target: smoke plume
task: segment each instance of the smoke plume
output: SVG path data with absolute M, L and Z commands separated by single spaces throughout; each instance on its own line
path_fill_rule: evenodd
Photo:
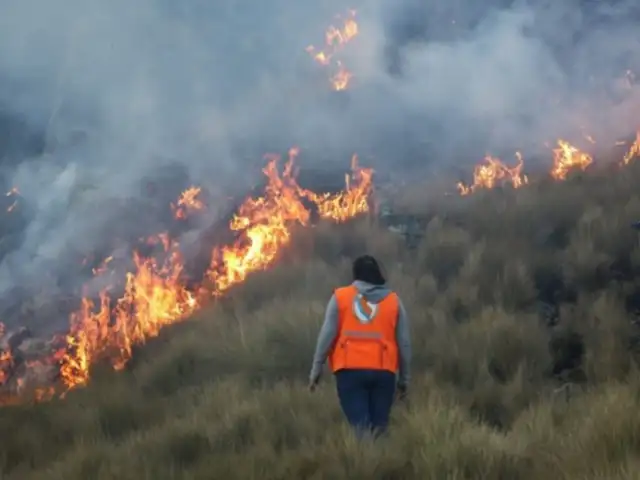
M 357 1 L 349 6 L 335 0 L 319 4 L 286 0 L 271 2 L 185 0 L 181 2 L 154 0 L 100 2 L 93 0 L 4 0 L 0 6 L 0 148 L 2 184 L 8 189 L 18 187 L 23 201 L 20 221 L 5 215 L 0 266 L 0 297 L 16 289 L 63 289 L 75 287 L 72 263 L 99 247 L 126 258 L 126 240 L 161 229 L 166 220 L 161 213 L 188 184 L 197 184 L 222 197 L 247 191 L 260 175 L 262 154 L 301 145 L 303 168 L 336 171 L 338 182 L 353 152 L 380 171 L 430 171 L 472 165 L 487 152 L 510 157 L 516 149 L 533 158 L 548 155 L 543 143 L 560 137 L 578 138 L 587 132 L 606 144 L 637 129 L 640 95 L 632 75 L 640 70 L 640 33 L 634 23 L 640 16 L 633 2 L 544 1 L 402 0 Z M 360 34 L 342 51 L 342 61 L 355 76 L 347 91 L 335 92 L 328 87 L 327 74 L 304 50 L 309 44 L 322 44 L 324 31 L 346 7 L 356 8 Z M 210 222 L 219 214 L 213 202 Z

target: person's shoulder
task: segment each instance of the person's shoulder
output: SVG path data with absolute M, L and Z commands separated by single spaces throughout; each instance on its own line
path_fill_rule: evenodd
M 398 299 L 400 299 L 400 296 L 398 292 L 394 289 L 390 287 L 387 287 L 390 295 Z
M 391 291 L 390 295 L 395 299 L 399 307 L 404 308 L 404 304 L 401 297 L 400 296 L 395 290 L 391 289 L 390 291 Z
M 346 285 L 337 287 L 333 291 L 333 298 L 338 302 L 345 302 L 350 300 L 357 290 L 355 286 L 351 284 L 352 285 Z
M 345 285 L 341 285 L 337 287 L 334 288 L 334 293 L 336 293 L 341 292 L 339 293 L 345 292 L 349 292 L 356 288 L 353 284 L 349 284 Z

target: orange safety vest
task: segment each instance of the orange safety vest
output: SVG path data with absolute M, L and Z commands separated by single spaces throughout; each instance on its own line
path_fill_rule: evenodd
M 393 292 L 387 296 L 378 304 L 368 303 L 354 285 L 336 289 L 335 293 L 338 309 L 338 336 L 329 355 L 329 364 L 333 372 L 344 369 L 376 369 L 396 372 L 398 368 L 398 350 L 395 333 L 399 310 L 399 301 L 397 295 Z

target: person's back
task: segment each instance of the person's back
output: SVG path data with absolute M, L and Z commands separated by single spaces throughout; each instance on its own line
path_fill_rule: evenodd
M 402 395 L 406 394 L 409 379 L 410 351 L 410 339 L 407 315 L 398 295 L 389 289 L 375 259 L 369 255 L 357 258 L 353 265 L 354 282 L 350 285 L 336 289 L 328 304 L 324 323 L 319 335 L 310 376 L 310 389 L 313 390 L 318 383 L 324 362 L 328 357 L 330 366 L 335 375 L 340 404 L 349 422 L 361 432 L 366 430 L 385 431 L 397 387 Z

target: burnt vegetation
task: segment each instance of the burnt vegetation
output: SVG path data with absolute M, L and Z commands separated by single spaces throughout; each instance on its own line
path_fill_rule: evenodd
M 429 198 L 429 183 L 389 196 L 394 215 L 364 218 L 342 225 L 324 224 L 300 229 L 274 268 L 254 275 L 215 305 L 199 312 L 193 320 L 164 330 L 159 337 L 139 348 L 123 373 L 96 366 L 89 387 L 69 393 L 65 400 L 0 408 L 0 466 L 4 478 L 29 479 L 157 479 L 450 478 L 634 478 L 640 466 L 640 415 L 637 408 L 640 395 L 640 233 L 630 226 L 640 218 L 640 165 L 633 163 L 627 167 L 577 174 L 563 182 L 535 181 L 523 188 L 480 191 L 470 196 Z M 349 280 L 350 257 L 366 251 L 380 257 L 394 288 L 401 294 L 411 316 L 415 357 L 409 403 L 396 405 L 391 435 L 375 444 L 358 444 L 344 424 L 330 375 L 325 374 L 320 390 L 311 395 L 305 388 L 307 371 L 326 300 L 335 285 Z M 412 219 L 415 244 L 407 245 L 407 218 Z

